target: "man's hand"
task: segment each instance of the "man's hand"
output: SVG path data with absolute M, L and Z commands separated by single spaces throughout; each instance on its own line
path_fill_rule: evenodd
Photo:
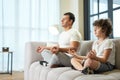
M 39 53 L 41 53 L 45 48 L 46 47 L 40 46 L 39 46 L 36 51 Z
M 52 46 L 54 47 L 50 47 L 52 48 L 50 49 L 53 54 L 57 54 L 59 51 L 59 46 Z
M 74 56 L 76 56 L 77 55 L 76 50 L 75 48 L 69 48 L 68 53 Z

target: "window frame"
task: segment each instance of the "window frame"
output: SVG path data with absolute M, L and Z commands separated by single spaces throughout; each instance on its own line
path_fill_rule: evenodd
M 99 20 L 99 15 L 106 13 L 108 13 L 108 18 L 110 18 L 113 24 L 113 14 L 114 10 L 116 10 L 120 9 L 120 7 L 113 8 L 113 0 L 108 0 L 108 10 L 101 12 L 99 12 L 99 1 L 101 0 L 97 0 L 98 6 L 97 4 L 98 8 L 98 13 L 94 14 L 91 15 L 90 12 L 90 0 L 84 0 L 84 40 L 91 40 L 90 29 L 91 29 L 90 24 L 90 18 L 97 15 Z M 116 38 L 113 36 L 113 32 L 110 37 L 111 38 Z M 114 30 L 114 25 L 113 28 Z

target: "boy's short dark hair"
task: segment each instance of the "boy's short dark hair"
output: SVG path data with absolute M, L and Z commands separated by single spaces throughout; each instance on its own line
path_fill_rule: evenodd
M 110 19 L 101 19 L 94 21 L 93 26 L 96 26 L 101 27 L 102 30 L 105 31 L 105 35 L 108 37 L 112 32 L 112 24 Z
M 72 20 L 73 21 L 72 24 L 75 22 L 75 17 L 73 13 L 69 12 L 68 12 L 63 15 L 68 15 L 71 21 Z

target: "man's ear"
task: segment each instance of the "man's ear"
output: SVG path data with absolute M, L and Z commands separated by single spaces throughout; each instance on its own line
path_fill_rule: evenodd
M 71 24 L 73 23 L 73 20 L 70 20 Z

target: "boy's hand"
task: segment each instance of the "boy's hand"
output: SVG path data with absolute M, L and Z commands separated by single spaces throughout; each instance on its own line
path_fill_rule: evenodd
M 91 50 L 89 53 L 88 51 L 87 58 L 95 59 L 96 58 L 96 54 L 95 50 Z

